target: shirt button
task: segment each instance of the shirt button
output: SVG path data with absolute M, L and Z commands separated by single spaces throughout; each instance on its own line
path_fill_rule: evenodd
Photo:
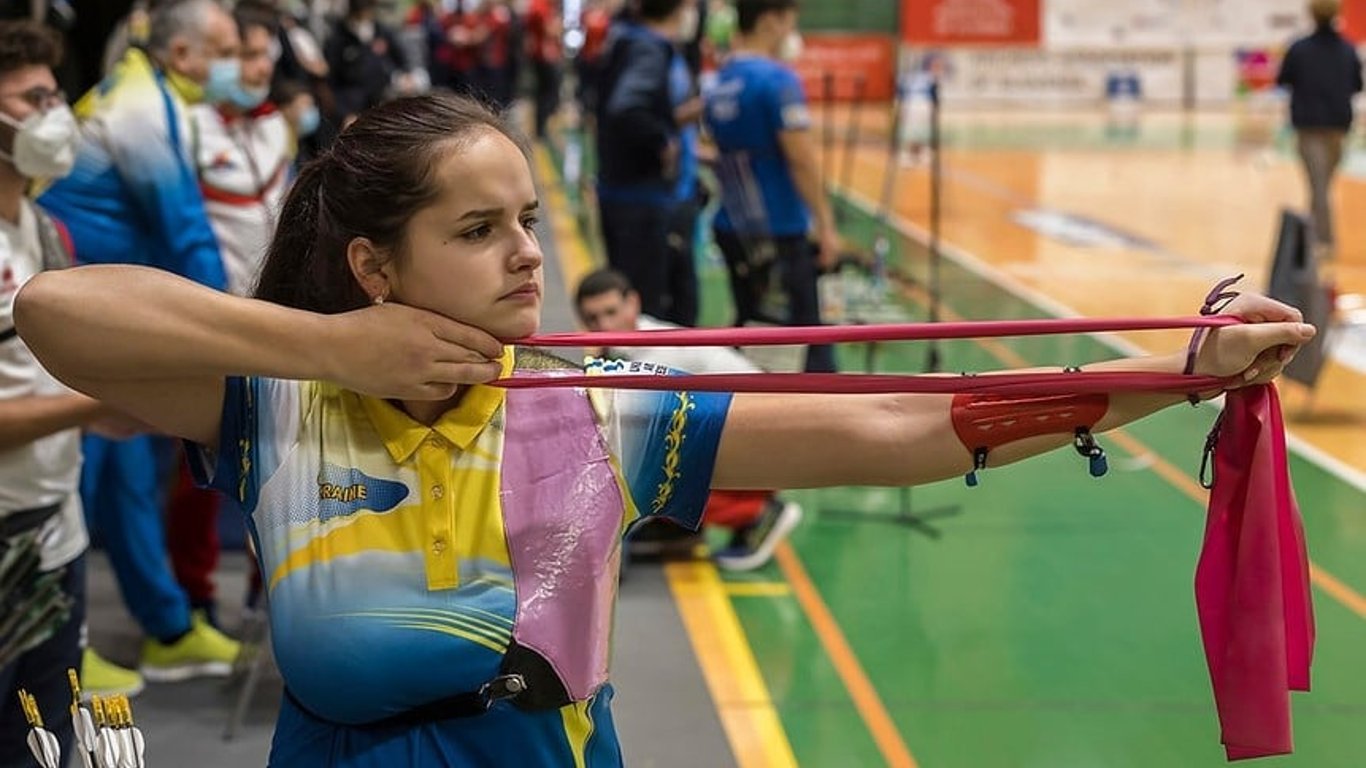
M 444 496 L 444 487 L 441 485 L 434 485 L 431 489 L 431 494 L 434 500 L 441 500 Z
M 432 547 L 433 553 L 438 556 L 442 555 L 446 546 L 444 540 L 445 539 L 438 538 L 434 540 Z

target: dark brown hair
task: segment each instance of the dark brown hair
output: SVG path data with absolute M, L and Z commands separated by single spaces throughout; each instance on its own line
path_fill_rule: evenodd
M 238 28 L 240 37 L 245 40 L 247 33 L 250 28 L 258 27 L 264 29 L 272 38 L 278 33 L 279 25 L 279 14 L 270 4 L 256 0 L 240 0 L 233 9 L 233 16 Z
M 634 290 L 628 278 L 619 271 L 609 268 L 600 268 L 585 276 L 577 287 L 575 298 L 575 305 L 577 309 L 584 301 L 597 296 L 613 292 L 618 292 L 625 297 Z
M 49 28 L 33 21 L 23 20 L 19 21 L 0 21 L 0 75 L 5 75 L 29 66 L 44 66 L 55 69 L 61 62 L 63 51 L 60 37 Z
M 760 18 L 765 14 L 784 12 L 796 9 L 798 4 L 796 0 L 737 0 L 736 5 L 737 25 L 738 31 L 742 34 L 749 34 L 754 32 Z
M 329 150 L 304 167 L 284 201 L 274 236 L 267 252 L 255 293 L 258 299 L 328 315 L 365 307 L 370 301 L 353 276 L 345 252 L 354 238 L 367 238 L 390 259 L 403 255 L 405 227 L 415 214 L 432 203 L 440 193 L 435 183 L 436 170 L 445 154 L 485 131 L 497 131 L 527 153 L 526 143 L 494 111 L 475 101 L 443 92 L 393 100 L 365 112 L 336 138 Z

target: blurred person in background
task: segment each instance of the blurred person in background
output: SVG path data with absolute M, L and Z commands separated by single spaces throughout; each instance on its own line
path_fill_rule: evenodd
M 584 39 L 575 61 L 575 70 L 578 81 L 577 95 L 585 118 L 591 120 L 596 116 L 598 83 L 614 10 L 608 0 L 585 0 L 581 18 Z
M 668 264 L 667 288 L 670 299 L 670 321 L 683 326 L 696 326 L 699 308 L 699 289 L 695 261 L 696 247 L 699 241 L 698 224 L 701 211 L 705 205 L 704 190 L 699 177 L 700 156 L 699 125 L 703 104 L 698 92 L 697 75 L 688 56 L 688 50 L 698 50 L 694 44 L 699 38 L 701 4 L 692 0 L 684 0 L 683 15 L 678 32 L 679 39 L 683 41 L 680 55 L 672 56 L 669 75 L 670 98 L 674 108 L 674 118 L 677 125 L 679 150 L 676 180 L 668 223 L 667 242 Z
M 296 153 L 291 174 L 291 178 L 297 170 L 312 155 L 305 155 L 304 149 L 309 138 L 315 136 L 321 125 L 321 111 L 311 90 L 303 84 L 296 81 L 277 81 L 272 88 L 270 100 L 277 107 L 289 126 L 296 143 Z
M 220 291 L 228 286 L 222 258 L 204 206 L 192 157 L 188 105 L 224 101 L 240 83 L 239 39 L 235 20 L 213 0 L 168 0 L 150 11 L 146 47 L 128 47 L 105 82 L 78 101 L 76 112 L 83 124 L 73 171 L 41 195 L 40 202 L 69 228 L 78 256 L 85 263 L 133 263 L 159 267 Z M 92 435 L 86 437 L 82 492 L 86 510 L 110 559 L 127 606 L 146 634 L 140 670 L 149 681 L 170 681 L 203 674 L 227 675 L 238 652 L 238 644 L 215 629 L 203 614 L 193 611 L 188 594 L 177 582 L 168 561 L 162 513 L 163 477 L 174 454 L 170 441 L 145 434 L 120 441 Z
M 1320 280 L 1332 286 L 1331 266 L 1335 240 L 1330 200 L 1333 177 L 1342 159 L 1344 142 L 1353 121 L 1352 98 L 1363 89 L 1362 65 L 1353 45 L 1341 35 L 1336 25 L 1340 7 L 1338 0 L 1312 0 L 1307 7 L 1316 29 L 1290 46 L 1283 60 L 1276 83 L 1290 91 L 1290 116 L 1297 135 L 1298 149 L 1308 182 L 1315 256 L 1320 268 Z
M 704 524 L 729 530 L 728 544 L 713 556 L 718 566 L 731 571 L 753 571 L 769 562 L 776 547 L 799 523 L 803 512 L 798 504 L 783 501 L 771 490 L 711 490 L 703 514 Z M 593 332 L 623 332 L 669 330 L 681 327 L 641 313 L 639 296 L 624 275 L 611 269 L 600 269 L 584 277 L 576 290 L 576 311 L 583 326 Z M 692 374 L 755 373 L 761 369 L 735 349 L 726 347 L 614 347 L 598 351 L 601 357 L 645 362 Z M 700 544 L 700 536 L 663 519 L 643 521 L 628 539 L 627 548 L 631 554 L 654 555 L 677 550 L 677 543 Z
M 267 4 L 276 10 L 279 23 L 276 37 L 271 48 L 271 57 L 274 63 L 271 88 L 274 93 L 287 85 L 290 91 L 301 85 L 309 95 L 309 102 L 319 110 L 319 114 L 335 114 L 334 100 L 328 82 L 329 68 L 321 45 L 309 26 L 306 5 L 302 0 L 267 0 Z M 305 134 L 298 134 L 298 156 L 305 159 L 314 156 L 334 136 L 337 125 L 320 122 Z M 284 106 L 282 102 L 276 101 L 277 105 Z
M 80 497 L 81 428 L 116 437 L 129 435 L 134 422 L 95 400 L 61 385 L 48 373 L 14 331 L 13 304 L 20 287 L 40 272 L 72 265 L 71 249 L 58 224 L 25 195 L 33 180 L 61 178 L 72 169 L 79 129 L 53 74 L 61 59 L 61 41 L 54 31 L 32 21 L 0 21 L 0 550 L 8 572 L 0 601 L 6 621 L 14 615 L 34 616 L 59 598 L 68 602 L 66 616 L 52 615 L 43 625 L 24 633 L 20 648 L 6 649 L 0 663 L 0 763 L 28 754 L 23 740 L 29 732 L 16 693 L 21 688 L 35 696 L 43 718 L 67 751 L 72 737 L 67 669 L 79 669 L 83 687 L 99 695 L 138 693 L 143 684 L 139 675 L 111 664 L 84 645 L 87 534 Z M 15 554 L 23 552 L 33 565 L 14 576 Z M 9 625 L 0 642 L 9 643 L 16 628 Z M 55 586 L 42 586 L 48 579 L 57 579 Z
M 519 61 L 520 22 L 505 0 L 482 0 L 476 13 L 478 34 L 476 79 L 481 98 L 500 112 L 511 106 L 515 91 Z
M 563 21 L 558 3 L 551 0 L 531 0 L 527 10 L 525 23 L 526 55 L 531 65 L 534 78 L 535 138 L 546 139 L 548 121 L 558 108 L 563 52 Z
M 346 15 L 335 22 L 324 44 L 325 57 L 329 70 L 329 82 L 334 100 L 334 123 L 343 127 L 361 112 L 383 101 L 393 88 L 402 93 L 411 90 L 414 84 L 410 73 L 412 67 L 402 46 L 391 29 L 376 19 L 377 0 L 350 0 Z
M 613 22 L 598 81 L 596 133 L 598 164 L 597 197 L 608 264 L 627 276 L 639 294 L 645 313 L 676 323 L 688 319 L 678 317 L 680 306 L 670 289 L 669 217 L 674 213 L 682 143 L 672 86 L 673 64 L 690 5 L 683 0 L 639 0 L 634 10 Z
M 278 15 L 270 4 L 243 0 L 233 10 L 240 37 L 241 74 L 238 86 L 229 90 L 219 102 L 194 105 L 191 110 L 194 161 L 209 220 L 218 240 L 231 294 L 250 295 L 288 184 L 295 151 L 294 131 L 285 116 L 269 98 L 274 67 L 270 52 L 278 31 Z M 213 575 L 218 565 L 221 547 L 217 528 L 222 496 L 196 487 L 185 463 L 181 462 L 178 482 L 167 503 L 167 532 L 172 567 L 194 610 L 202 611 L 211 624 L 218 626 L 216 590 Z
M 227 290 L 237 295 L 249 295 L 271 234 L 289 178 L 289 169 L 294 157 L 294 131 L 278 106 L 270 101 L 273 65 L 269 52 L 278 27 L 276 13 L 263 3 L 244 0 L 233 10 L 241 38 L 241 82 L 216 103 L 195 105 L 191 110 L 194 126 L 196 171 L 211 226 L 217 237 L 227 276 Z
M 811 118 L 801 80 L 789 64 L 800 48 L 796 0 L 737 0 L 738 31 L 730 58 L 717 74 L 717 83 L 706 95 L 705 122 L 719 152 L 718 171 L 723 204 L 713 224 L 715 238 L 727 262 L 739 325 L 760 318 L 759 305 L 770 280 L 776 281 L 786 299 L 788 316 L 780 319 L 791 325 L 820 325 L 821 319 L 817 281 L 820 269 L 833 267 L 841 247 L 833 213 L 822 184 L 816 142 L 812 139 Z M 835 372 L 834 349 L 827 345 L 810 345 L 804 369 L 811 372 Z

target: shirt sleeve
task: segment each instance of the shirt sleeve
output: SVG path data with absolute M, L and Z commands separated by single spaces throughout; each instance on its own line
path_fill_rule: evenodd
M 780 131 L 809 130 L 812 124 L 812 120 L 802 82 L 794 72 L 784 69 L 774 83 L 770 98 L 770 105 L 775 123 Z
M 297 443 L 301 424 L 301 382 L 259 378 L 230 377 L 226 379 L 219 438 L 217 446 L 206 446 L 186 441 L 190 468 L 199 486 L 216 489 L 234 498 L 247 514 L 254 510 L 260 488 L 276 471 L 291 448 Z
M 216 239 L 210 225 L 189 153 L 191 138 L 188 134 L 190 124 L 162 91 L 165 86 L 158 83 L 155 88 L 133 95 L 121 102 L 109 120 L 110 153 L 132 199 L 148 226 L 163 246 L 151 256 L 151 263 L 214 289 L 226 291 L 227 281 Z
M 710 487 L 719 445 L 731 399 L 730 393 L 694 393 L 674 391 L 597 390 L 592 394 L 602 416 L 612 452 L 618 462 L 630 500 L 640 516 L 665 516 L 691 529 L 699 528 Z M 677 371 L 643 362 L 589 360 L 587 370 L 590 375 L 679 375 Z

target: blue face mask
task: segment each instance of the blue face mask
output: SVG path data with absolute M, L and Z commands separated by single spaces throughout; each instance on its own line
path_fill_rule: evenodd
M 299 115 L 297 129 L 297 133 L 300 138 L 309 136 L 316 132 L 320 124 L 320 113 L 316 106 L 310 106 Z
M 240 78 L 241 64 L 238 58 L 215 58 L 209 62 L 208 78 L 203 87 L 204 101 L 215 104 L 230 102 L 235 91 L 240 90 Z
M 232 87 L 225 102 L 245 112 L 253 110 L 260 106 L 266 99 L 269 93 L 269 88 L 247 88 L 238 82 Z

